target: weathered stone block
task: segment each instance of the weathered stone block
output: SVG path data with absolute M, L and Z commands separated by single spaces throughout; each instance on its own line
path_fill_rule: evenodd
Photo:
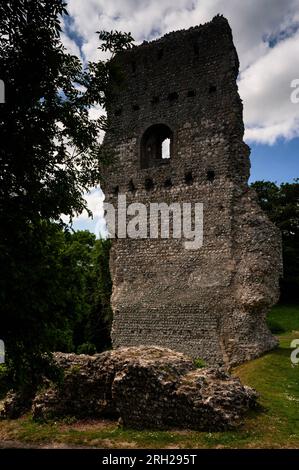
M 180 353 L 163 348 L 142 346 L 118 349 L 93 356 L 57 353 L 54 358 L 64 372 L 64 381 L 59 387 L 50 385 L 37 395 L 33 403 L 33 415 L 35 419 L 51 419 L 69 416 L 80 418 L 120 417 L 123 424 L 128 427 L 139 428 L 154 428 L 158 429 L 173 428 L 193 429 L 214 431 L 228 429 L 239 424 L 246 411 L 256 405 L 257 393 L 248 387 L 243 387 L 238 378 L 233 378 L 221 370 L 205 368 L 196 370 L 191 359 Z

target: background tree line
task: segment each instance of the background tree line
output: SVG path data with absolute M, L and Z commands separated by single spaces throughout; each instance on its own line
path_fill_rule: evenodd
M 251 186 L 256 191 L 260 205 L 267 214 L 271 221 L 275 223 L 281 231 L 282 237 L 283 259 L 283 277 L 281 280 L 281 294 L 280 301 L 283 303 L 299 303 L 299 179 L 294 179 L 293 183 L 285 183 L 278 185 L 272 182 L 262 181 L 255 182 Z

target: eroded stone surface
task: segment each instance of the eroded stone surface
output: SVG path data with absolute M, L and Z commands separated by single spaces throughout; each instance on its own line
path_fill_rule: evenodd
M 59 366 L 63 368 L 65 377 L 60 387 L 50 386 L 38 394 L 33 403 L 33 415 L 35 419 L 45 419 L 69 416 L 78 418 L 97 417 L 120 417 L 125 426 L 137 428 L 154 428 L 161 429 L 173 427 L 203 430 L 218 430 L 227 429 L 237 424 L 248 409 L 255 406 L 257 396 L 253 389 L 242 386 L 239 379 L 231 377 L 221 370 L 205 368 L 196 370 L 191 358 L 165 348 L 144 346 L 118 349 L 93 356 L 56 353 L 55 358 Z
M 171 372 L 167 370 L 155 370 L 144 368 L 136 368 L 128 366 L 125 370 L 117 375 L 113 384 L 113 391 L 118 409 L 124 425 L 136 428 L 158 428 L 177 427 L 185 429 L 193 429 L 211 431 L 228 429 L 238 423 L 244 412 L 255 404 L 256 395 L 252 389 L 242 386 L 239 379 L 231 377 L 221 369 L 204 369 L 194 370 L 175 379 Z M 129 401 L 126 397 L 130 397 Z

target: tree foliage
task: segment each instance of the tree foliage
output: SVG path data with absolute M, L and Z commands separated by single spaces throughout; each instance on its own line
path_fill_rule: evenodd
M 5 82 L 6 102 L 0 105 L 0 263 L 1 267 L 0 282 L 1 321 L 0 336 L 5 341 L 7 356 L 17 384 L 23 382 L 26 376 L 29 381 L 32 374 L 36 377 L 45 352 L 53 350 L 59 341 L 70 346 L 74 339 L 70 332 L 73 319 L 71 315 L 84 317 L 89 300 L 80 296 L 85 289 L 84 285 L 71 289 L 66 282 L 66 270 L 69 269 L 69 280 L 73 279 L 75 283 L 85 283 L 89 268 L 82 259 L 84 253 L 93 250 L 81 241 L 77 247 L 74 237 L 66 250 L 61 215 L 66 214 L 72 218 L 87 208 L 83 193 L 99 181 L 99 160 L 107 158 L 98 140 L 100 130 L 105 130 L 107 123 L 105 118 L 94 120 L 89 119 L 89 108 L 95 104 L 107 106 L 107 85 L 113 70 L 109 61 L 89 64 L 84 68 L 78 58 L 66 53 L 60 39 L 62 15 L 66 15 L 66 4 L 61 0 L 9 0 L 0 4 L 0 78 Z M 108 32 L 104 39 L 108 51 L 111 45 L 117 44 L 117 50 L 129 46 L 130 38 L 117 32 L 117 43 Z M 77 237 L 89 237 L 81 234 Z M 96 283 L 95 277 L 90 281 Z
M 105 52 L 107 51 L 111 52 L 113 56 L 119 52 L 126 49 L 131 49 L 133 46 L 133 38 L 131 33 L 124 33 L 117 31 L 110 31 L 110 32 L 101 30 L 97 32 L 99 36 L 99 40 L 101 41 L 101 46 L 100 44 L 99 49 Z
M 284 302 L 299 302 L 299 180 L 295 179 L 293 183 L 284 183 L 279 186 L 273 182 L 261 181 L 257 181 L 251 185 L 257 193 L 260 205 L 268 215 L 271 220 L 280 228 L 282 234 L 284 275 L 281 284 L 281 300 Z
M 87 231 L 81 231 L 72 233 L 65 233 L 65 248 L 61 258 L 62 270 L 67 278 L 64 289 L 66 305 L 64 316 L 71 319 L 69 331 L 71 342 L 65 342 L 67 336 L 64 333 L 61 345 L 56 344 L 56 350 L 70 350 L 83 353 L 89 353 L 103 351 L 111 346 L 110 332 L 112 317 L 112 311 L 110 305 L 110 298 L 112 286 L 109 269 L 109 262 L 110 240 L 96 240 L 95 235 Z

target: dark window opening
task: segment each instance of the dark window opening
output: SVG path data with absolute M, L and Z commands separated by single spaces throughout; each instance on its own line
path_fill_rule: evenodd
M 160 101 L 160 97 L 158 96 L 154 96 L 151 101 L 151 104 L 154 105 L 159 103 Z
M 118 195 L 119 193 L 119 186 L 115 186 L 113 190 L 114 195 Z
M 187 97 L 195 97 L 196 95 L 196 91 L 194 90 L 189 90 L 187 93 Z
M 217 87 L 214 85 L 210 85 L 209 90 L 209 94 L 212 94 L 216 92 L 217 91 Z
M 128 188 L 130 192 L 135 192 L 136 190 L 135 186 L 132 179 L 131 179 L 129 183 Z
M 161 60 L 163 58 L 164 52 L 162 48 L 160 51 L 159 49 L 157 56 L 158 60 Z
M 194 54 L 195 56 L 199 56 L 199 45 L 197 42 L 193 44 L 193 48 Z
M 152 190 L 154 187 L 154 180 L 153 182 L 152 178 L 146 178 L 145 181 L 145 189 L 148 191 Z
M 168 179 L 166 179 L 164 183 L 164 187 L 167 188 L 167 189 L 172 187 L 173 186 L 172 181 L 169 177 Z
M 193 183 L 193 176 L 191 171 L 187 172 L 185 174 L 185 183 L 188 185 L 192 185 Z
M 120 116 L 122 113 L 122 108 L 120 108 L 115 111 L 115 116 Z
M 215 172 L 212 170 L 208 170 L 207 173 L 207 179 L 209 182 L 213 182 L 215 178 Z
M 169 162 L 173 152 L 173 134 L 170 128 L 164 124 L 157 124 L 150 127 L 144 134 L 141 140 L 141 168 L 146 168 L 158 166 L 165 164 Z
M 136 62 L 134 61 L 131 62 L 132 72 L 135 73 L 136 71 Z
M 171 102 L 176 101 L 178 98 L 178 93 L 176 92 L 172 92 L 174 93 L 170 93 L 168 96 L 168 100 Z
M 140 106 L 136 104 L 132 106 L 133 111 L 136 111 L 140 110 Z

